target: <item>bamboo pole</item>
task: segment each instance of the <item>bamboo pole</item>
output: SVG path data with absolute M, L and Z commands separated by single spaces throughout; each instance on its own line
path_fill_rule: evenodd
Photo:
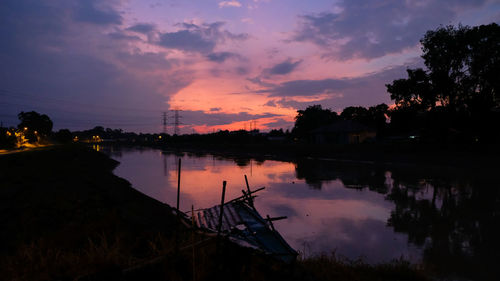
M 195 253 L 195 245 L 194 247 L 195 241 L 195 234 L 194 229 L 195 225 L 194 210 L 194 206 L 193 204 L 191 209 L 192 221 L 192 230 L 193 228 L 192 237 L 192 267 L 193 281 L 197 280 L 196 279 L 196 274 Z
M 269 215 L 267 215 L 267 219 L 270 225 L 272 230 L 275 231 L 275 229 L 271 219 Z
M 254 208 L 254 205 L 252 197 L 249 195 L 251 195 L 251 191 L 249 185 L 246 173 L 244 176 L 246 184 L 248 195 L 248 201 L 251 207 Z
M 219 221 L 217 231 L 219 237 L 221 231 L 223 219 L 224 203 L 226 187 L 227 182 L 225 181 L 223 181 L 222 197 L 221 199 L 220 210 Z
M 241 199 L 246 197 L 246 195 L 245 195 L 238 197 L 231 200 L 225 203 L 227 204 L 232 202 L 237 201 Z M 262 188 L 259 188 L 253 191 L 251 191 L 251 193 L 255 193 L 264 189 L 266 188 L 264 187 L 260 187 Z M 253 194 L 252 197 L 255 197 Z
M 220 235 L 222 226 L 223 218 L 224 203 L 226 186 L 226 181 L 223 181 L 223 185 L 221 201 L 220 209 L 219 220 L 217 228 L 216 245 L 216 256 L 217 260 L 216 264 L 218 269 L 220 265 L 220 260 L 218 259 L 221 259 L 220 254 Z

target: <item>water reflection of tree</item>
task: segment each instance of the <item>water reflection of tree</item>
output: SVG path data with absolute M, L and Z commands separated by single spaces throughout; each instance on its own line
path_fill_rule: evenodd
M 384 194 L 388 191 L 388 187 L 386 183 L 385 169 L 376 166 L 368 165 L 359 165 L 340 163 L 332 161 L 322 161 L 311 159 L 299 159 L 295 164 L 296 177 L 299 179 L 304 179 L 307 184 L 312 188 L 317 189 L 321 189 L 323 184 L 329 181 L 340 180 L 344 186 L 348 188 L 359 189 L 368 188 L 371 190 Z
M 372 165 L 358 165 L 308 159 L 303 159 L 296 162 L 296 176 L 300 179 L 304 179 L 309 186 L 320 189 L 326 181 L 340 180 L 347 188 L 368 189 L 385 195 L 387 200 L 392 201 L 395 205 L 388 221 L 388 226 L 393 227 L 394 231 L 408 234 L 408 242 L 423 248 L 423 262 L 426 267 L 443 276 L 457 275 L 475 280 L 495 280 L 500 274 L 498 263 L 500 259 L 500 180 L 492 178 L 492 174 L 480 176 L 475 172 L 432 170 L 421 170 L 414 167 L 391 168 L 390 173 L 386 173 L 386 169 Z
M 393 173 L 394 186 L 387 195 L 387 199 L 395 203 L 395 208 L 391 213 L 388 223 L 397 232 L 407 233 L 409 242 L 424 248 L 424 255 L 423 260 L 426 266 L 443 275 L 457 274 L 464 277 L 477 280 L 494 279 L 499 276 L 500 271 L 497 264 L 500 257 L 500 244 L 498 240 L 500 236 L 499 225 L 500 221 L 499 212 L 500 193 L 498 181 L 476 180 L 468 181 L 464 179 L 453 182 L 449 180 L 437 179 L 430 181 L 424 181 L 415 176 L 403 178 L 398 178 L 398 173 Z

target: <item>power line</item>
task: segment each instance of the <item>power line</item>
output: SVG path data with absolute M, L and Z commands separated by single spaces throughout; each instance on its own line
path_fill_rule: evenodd
M 166 134 L 167 134 L 167 112 L 163 112 L 163 133 Z
M 180 122 L 180 118 L 183 118 L 179 115 L 179 111 L 180 110 L 176 109 L 174 111 L 174 135 L 178 135 L 180 134 L 180 130 L 179 125 L 181 124 Z

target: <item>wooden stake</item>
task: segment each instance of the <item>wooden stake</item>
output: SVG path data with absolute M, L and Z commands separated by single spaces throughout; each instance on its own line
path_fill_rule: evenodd
M 217 262 L 216 260 L 217 268 L 221 267 L 220 266 L 220 262 L 222 262 L 218 259 L 222 258 L 220 256 L 220 234 L 222 226 L 223 216 L 223 211 L 225 196 L 226 185 L 226 181 L 223 181 L 223 185 L 221 202 L 220 209 L 219 220 L 217 228 L 216 245 L 216 256 Z
M 275 229 L 271 219 L 269 215 L 267 215 L 267 219 L 270 225 L 272 230 L 275 231 Z
M 195 261 L 195 233 L 194 229 L 195 225 L 194 210 L 194 206 L 193 204 L 191 209 L 192 219 L 192 231 L 193 229 L 192 236 L 192 267 L 193 281 L 197 280 L 196 279 L 196 275 L 195 268 L 196 270 Z
M 247 177 L 247 175 L 244 175 L 245 180 L 248 194 L 248 201 L 251 207 L 254 208 L 253 199 L 252 201 L 251 193 Z
M 226 203 L 226 204 L 229 203 L 240 200 L 243 198 L 244 198 L 248 195 L 242 195 L 242 196 L 235 198 L 227 202 Z M 251 193 L 255 193 L 264 189 L 266 188 L 264 187 L 260 187 L 262 188 L 259 188 L 253 191 L 251 191 Z M 253 195 L 252 194 L 252 198 L 257 196 Z
M 225 196 L 226 186 L 227 182 L 225 181 L 223 181 L 222 197 L 221 199 L 220 210 L 219 221 L 217 231 L 219 237 L 221 231 L 223 219 L 223 211 Z

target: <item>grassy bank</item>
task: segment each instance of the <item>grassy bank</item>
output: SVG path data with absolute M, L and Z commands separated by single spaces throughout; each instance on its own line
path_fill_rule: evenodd
M 283 264 L 254 250 L 243 248 L 223 239 L 217 250 L 214 236 L 191 229 L 188 224 L 183 224 L 173 211 L 171 207 L 146 196 L 132 188 L 128 182 L 112 174 L 117 162 L 100 153 L 78 146 L 57 146 L 44 149 L 0 156 L 0 274 L 3 280 L 324 280 L 426 280 L 422 273 L 403 262 L 372 266 L 361 263 L 337 259 L 333 256 L 321 256 L 299 261 L 292 265 Z

